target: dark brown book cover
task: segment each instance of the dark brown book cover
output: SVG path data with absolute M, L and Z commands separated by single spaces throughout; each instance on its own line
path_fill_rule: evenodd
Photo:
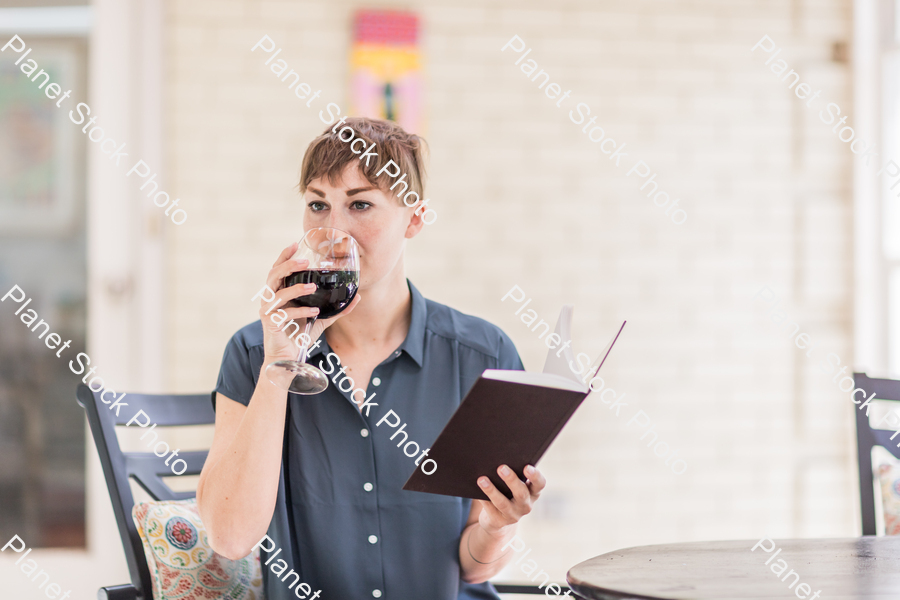
M 506 464 L 524 481 L 524 466 L 536 464 L 562 428 L 587 395 L 586 393 L 489 379 L 480 376 L 455 413 L 432 446 L 428 456 L 436 462 L 437 470 L 428 476 L 418 467 L 402 488 L 408 490 L 485 500 L 489 499 L 477 485 L 478 476 L 488 476 L 497 488 L 509 498 L 512 494 L 495 470 L 502 464 Z
M 536 464 L 588 394 L 590 390 L 579 391 L 487 378 L 483 374 L 475 383 L 430 449 L 428 457 L 436 461 L 437 469 L 429 476 L 418 466 L 402 488 L 406 490 L 485 500 L 489 499 L 476 483 L 479 476 L 487 476 L 500 491 L 510 498 L 512 494 L 495 470 L 501 465 L 506 464 L 525 482 L 524 467 Z M 600 370 L 624 326 L 624 322 L 608 345 L 592 377 Z

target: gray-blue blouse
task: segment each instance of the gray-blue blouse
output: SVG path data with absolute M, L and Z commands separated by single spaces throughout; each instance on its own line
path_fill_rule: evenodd
M 267 534 L 281 551 L 268 568 L 264 564 L 273 553 L 261 552 L 267 600 L 310 597 L 281 566 L 276 569 L 287 581 L 282 581 L 272 569 L 282 558 L 321 599 L 448 600 L 499 598 L 489 583 L 470 585 L 459 580 L 459 544 L 472 500 L 401 490 L 424 450 L 428 449 L 484 369 L 523 370 L 522 362 L 510 338 L 493 324 L 425 299 L 411 283 L 412 315 L 409 333 L 402 345 L 373 371 L 365 396 L 370 404 L 360 413 L 350 396 L 352 391 L 333 355 L 325 340 L 308 361 L 336 377 L 344 392 L 332 381 L 324 392 L 309 397 L 290 393 L 277 505 Z M 264 357 L 262 325 L 257 321 L 240 329 L 227 344 L 215 391 L 248 406 L 260 374 Z M 376 425 L 391 409 L 400 421 L 392 417 Z

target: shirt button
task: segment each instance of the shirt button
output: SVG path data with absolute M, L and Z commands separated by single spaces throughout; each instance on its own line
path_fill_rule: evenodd
M 360 433 L 362 437 L 368 437 L 369 434 L 369 430 L 367 429 L 362 429 Z
M 372 383 L 375 387 L 380 386 L 381 382 L 381 380 L 379 377 L 375 377 L 374 379 L 373 377 Z
M 367 483 L 364 484 L 364 490 L 368 492 L 372 491 L 374 487 L 372 483 L 367 482 Z
M 374 544 L 377 543 L 378 540 L 377 536 L 373 535 L 368 536 L 368 540 L 370 544 Z
M 382 594 L 381 590 L 377 589 L 374 589 L 372 592 L 373 597 L 378 598 L 379 598 L 383 595 Z
M 402 353 L 399 351 L 395 351 L 393 354 L 394 357 L 396 357 L 400 355 Z

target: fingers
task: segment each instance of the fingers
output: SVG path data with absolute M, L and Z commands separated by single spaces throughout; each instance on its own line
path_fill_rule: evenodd
M 285 288 L 283 288 L 276 293 L 276 297 L 283 298 L 285 302 L 304 296 L 313 294 L 317 289 L 317 285 L 313 283 L 305 284 L 301 283 Z
M 259 312 L 261 320 L 268 316 L 271 320 L 272 315 L 281 309 L 287 316 L 286 320 L 291 319 L 302 322 L 312 317 L 316 317 L 319 313 L 320 309 L 316 307 L 284 307 L 285 303 L 291 298 L 284 298 L 276 297 L 276 300 L 269 304 L 268 308 L 265 306 L 260 308 Z M 280 328 L 280 323 L 275 326 L 276 330 Z
M 276 261 L 273 264 L 273 268 L 277 266 L 281 263 L 289 259 L 296 252 L 299 242 L 294 242 L 283 250 Z
M 286 308 L 281 300 L 276 299 L 277 305 L 267 308 L 264 306 L 259 309 L 259 315 L 264 327 L 269 330 L 274 331 L 282 330 L 290 320 L 299 323 L 302 327 L 308 319 L 313 318 L 318 316 L 320 309 L 316 307 L 292 307 Z M 276 315 L 280 315 L 277 322 L 272 318 Z
M 315 292 L 317 288 L 316 284 L 297 284 L 277 291 L 272 301 L 261 304 L 260 314 L 270 313 L 278 309 L 283 308 L 285 304 L 301 296 L 309 295 Z
M 506 465 L 501 465 L 497 470 L 498 474 L 511 491 L 513 496 L 512 500 L 508 499 L 485 475 L 478 479 L 478 484 L 490 500 L 491 506 L 485 503 L 483 508 L 490 513 L 491 520 L 509 523 L 515 523 L 523 516 L 531 512 L 533 504 L 546 485 L 546 481 L 542 474 L 532 465 L 525 466 L 524 472 L 529 481 L 523 482 L 514 471 Z
M 267 285 L 272 289 L 278 291 L 282 286 L 284 278 L 298 271 L 304 270 L 308 267 L 309 262 L 306 258 L 299 260 L 287 260 L 280 263 L 273 267 L 267 275 Z
M 296 272 L 307 269 L 309 265 L 309 260 L 304 258 L 296 260 L 287 260 L 276 266 L 270 271 L 279 281 L 284 278 Z
M 545 478 L 536 467 L 529 465 L 525 467 L 524 472 L 528 480 L 528 487 L 531 491 L 531 495 L 536 498 L 545 487 L 547 482 Z
M 503 493 L 498 490 L 493 484 L 488 477 L 483 476 L 478 478 L 478 484 L 481 489 L 488 497 L 495 508 L 502 513 L 506 514 L 510 509 L 512 504 Z
M 505 465 L 502 465 L 496 469 L 501 478 L 507 485 L 512 493 L 514 498 L 517 503 L 527 503 L 530 497 L 530 493 L 528 488 L 525 484 L 512 469 Z
M 284 309 L 288 318 L 297 321 L 303 321 L 307 319 L 318 315 L 321 309 L 314 307 L 295 307 Z

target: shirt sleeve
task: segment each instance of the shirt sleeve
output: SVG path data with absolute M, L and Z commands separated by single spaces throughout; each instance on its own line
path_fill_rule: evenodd
M 238 332 L 231 338 L 226 347 L 222 361 L 215 390 L 216 394 L 220 393 L 235 401 L 248 406 L 255 388 L 256 383 L 252 368 L 250 352 L 242 332 Z M 215 395 L 213 401 L 215 409 Z
M 498 356 L 498 369 L 507 370 L 525 370 L 524 366 L 512 340 L 506 334 L 501 332 L 500 344 Z

